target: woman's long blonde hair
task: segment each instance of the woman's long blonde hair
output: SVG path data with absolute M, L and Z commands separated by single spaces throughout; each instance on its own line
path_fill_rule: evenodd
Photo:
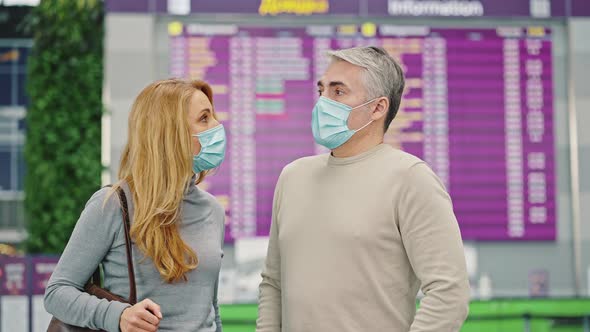
M 117 189 L 124 181 L 128 184 L 133 196 L 134 210 L 130 235 L 134 242 L 143 253 L 152 260 L 163 279 L 169 283 L 187 280 L 187 272 L 196 268 L 198 264 L 197 254 L 181 238 L 178 228 L 178 223 L 181 218 L 181 207 L 184 195 L 189 187 L 191 179 L 194 173 L 192 169 L 193 145 L 187 118 L 191 97 L 198 90 L 202 91 L 213 105 L 212 88 L 205 82 L 196 80 L 190 81 L 170 79 L 155 82 L 143 89 L 134 102 L 129 118 L 128 127 L 128 141 L 122 155 L 119 172 L 119 181 L 112 189 Z M 197 184 L 205 178 L 207 172 L 201 172 L 197 177 Z

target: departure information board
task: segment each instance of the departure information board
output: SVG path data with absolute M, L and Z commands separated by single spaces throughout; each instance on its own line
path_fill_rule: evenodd
M 172 76 L 206 80 L 214 87 L 214 108 L 229 134 L 226 160 L 214 176 L 208 178 L 203 186 L 224 204 L 228 218 L 226 241 L 238 238 L 267 235 L 270 227 L 274 187 L 282 167 L 300 157 L 327 152 L 314 143 L 310 126 L 312 109 L 318 97 L 316 82 L 329 64 L 327 50 L 369 45 L 380 46 L 401 62 L 406 74 L 406 87 L 400 110 L 386 136 L 386 143 L 424 159 L 443 181 L 451 195 L 464 240 L 554 240 L 556 235 L 555 173 L 553 124 L 552 55 L 551 32 L 543 27 L 508 27 L 492 29 L 454 29 L 366 24 L 360 25 L 317 25 L 299 28 L 261 27 L 170 23 L 169 28 L 170 42 L 170 72 Z

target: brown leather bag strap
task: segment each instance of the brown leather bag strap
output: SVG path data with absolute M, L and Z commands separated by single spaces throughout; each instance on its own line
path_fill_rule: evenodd
M 103 285 L 102 284 L 100 270 L 100 265 L 99 265 L 93 274 L 89 282 L 102 288 Z
M 128 301 L 133 305 L 137 303 L 137 296 L 132 255 L 130 232 L 130 220 L 128 212 L 128 206 L 125 192 L 121 187 L 117 188 L 117 192 L 121 206 L 124 227 L 126 251 L 127 262 L 130 293 Z M 91 277 L 89 284 L 93 284 L 102 289 L 102 284 L 100 274 L 100 264 Z M 112 187 L 112 185 L 108 185 L 105 187 Z
M 126 250 L 129 283 L 130 289 L 129 303 L 133 305 L 137 303 L 137 296 L 135 279 L 133 262 L 131 245 L 130 232 L 130 221 L 128 212 L 128 208 L 127 199 L 124 191 L 121 187 L 117 187 L 117 191 L 121 203 L 124 226 Z

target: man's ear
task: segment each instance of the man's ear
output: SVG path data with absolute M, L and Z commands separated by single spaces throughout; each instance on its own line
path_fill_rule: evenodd
M 371 119 L 374 121 L 378 120 L 386 116 L 389 109 L 389 101 L 387 98 L 383 97 L 377 100 L 376 99 L 376 104 L 372 107 L 374 107 L 371 115 Z

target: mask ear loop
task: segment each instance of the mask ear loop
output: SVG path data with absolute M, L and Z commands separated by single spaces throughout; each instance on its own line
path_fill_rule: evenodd
M 377 97 L 364 103 L 355 107 L 350 109 L 351 111 L 358 108 L 365 106 L 378 99 L 382 97 Z
M 356 130 L 354 130 L 355 133 L 360 131 L 368 126 L 373 122 L 375 121 L 373 120 L 371 120 L 371 121 L 367 123 L 367 124 Z
M 351 109 L 351 111 L 358 108 L 362 107 L 369 104 L 374 101 L 382 97 L 377 97 L 362 104 Z M 373 119 L 366 124 L 360 128 L 356 130 L 354 130 L 355 133 L 360 131 L 370 125 L 370 124 L 375 121 Z

